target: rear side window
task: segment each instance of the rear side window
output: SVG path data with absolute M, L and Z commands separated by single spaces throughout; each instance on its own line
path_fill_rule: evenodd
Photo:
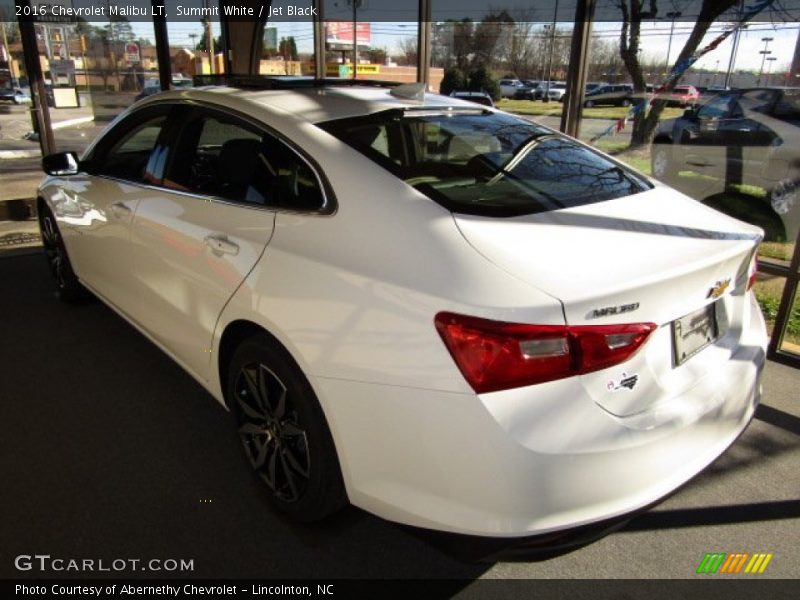
M 583 205 L 638 193 L 650 188 L 650 184 L 633 172 L 572 140 L 529 122 L 512 116 L 479 110 L 474 112 L 434 111 L 388 111 L 369 116 L 323 123 L 319 126 L 365 155 L 428 197 L 454 212 L 501 217 L 537 213 Z

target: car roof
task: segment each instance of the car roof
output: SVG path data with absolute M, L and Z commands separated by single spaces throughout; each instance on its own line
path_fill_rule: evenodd
M 475 104 L 452 97 L 427 92 L 422 100 L 391 95 L 392 88 L 369 85 L 327 86 L 280 89 L 254 89 L 223 86 L 210 86 L 173 90 L 159 94 L 149 102 L 138 105 L 175 100 L 205 102 L 223 106 L 247 114 L 257 113 L 263 111 L 303 120 L 313 123 L 365 115 L 393 109 L 418 108 L 467 107 L 474 110 Z

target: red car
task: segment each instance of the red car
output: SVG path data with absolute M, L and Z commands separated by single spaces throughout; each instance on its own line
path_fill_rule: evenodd
M 692 85 L 680 85 L 675 87 L 669 96 L 668 105 L 685 107 L 697 103 L 699 99 L 700 95 L 699 91 Z

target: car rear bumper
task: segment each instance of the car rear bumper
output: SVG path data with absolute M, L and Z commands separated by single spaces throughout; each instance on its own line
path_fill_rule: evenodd
M 623 418 L 609 414 L 583 394 L 575 394 L 581 385 L 569 379 L 516 390 L 478 396 L 324 378 L 315 380 L 336 442 L 350 500 L 354 504 L 387 519 L 426 528 L 483 536 L 519 537 L 543 534 L 587 525 L 636 511 L 661 499 L 703 470 L 739 436 L 752 418 L 760 397 L 760 375 L 765 359 L 765 340 L 762 314 L 756 309 L 740 344 L 723 367 L 701 379 L 678 397 L 660 399 L 650 411 Z

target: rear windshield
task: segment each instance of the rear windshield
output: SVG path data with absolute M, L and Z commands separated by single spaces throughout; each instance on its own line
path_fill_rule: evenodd
M 638 193 L 652 187 L 643 178 L 592 150 L 536 124 L 507 114 L 487 111 L 421 110 L 408 109 L 387 111 L 362 117 L 325 122 L 318 125 L 452 212 L 502 217 L 531 214 L 584 205 Z

